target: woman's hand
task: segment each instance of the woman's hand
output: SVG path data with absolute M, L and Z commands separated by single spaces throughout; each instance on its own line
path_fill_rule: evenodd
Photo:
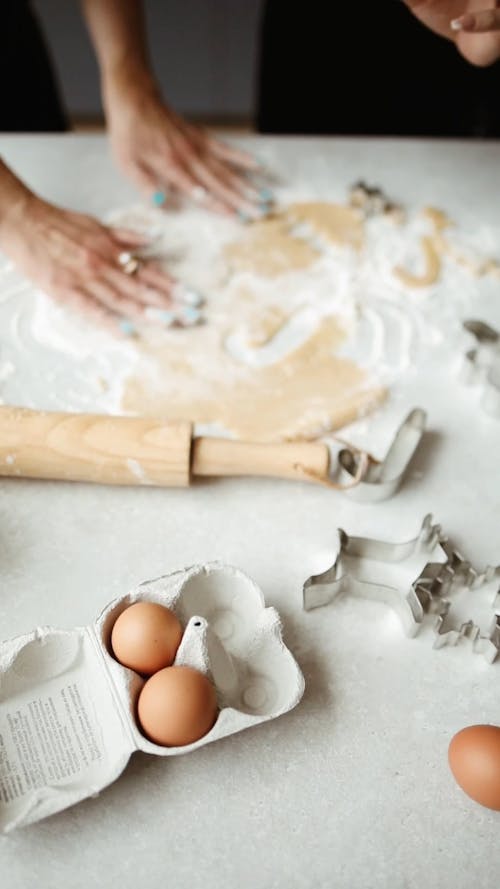
M 461 54 L 471 63 L 480 66 L 490 65 L 500 58 L 500 9 L 495 8 L 494 0 L 405 0 L 406 4 L 423 23 L 437 33 L 454 41 Z
M 270 206 L 271 194 L 267 188 L 261 190 L 250 178 L 260 168 L 251 156 L 209 136 L 206 132 L 186 122 L 166 106 L 148 72 L 125 71 L 108 79 L 103 86 L 109 131 L 113 153 L 120 167 L 151 200 L 170 191 L 215 210 L 224 213 L 237 213 L 244 218 L 256 219 L 265 214 Z
M 89 319 L 108 326 L 115 332 L 132 336 L 141 325 L 155 323 L 167 326 L 174 324 L 189 325 L 199 320 L 199 312 L 194 306 L 197 296 L 183 289 L 153 261 L 142 261 L 134 275 L 126 274 L 123 267 L 132 254 L 145 246 L 145 239 L 133 232 L 105 226 L 90 216 L 57 208 L 27 191 L 2 221 L 0 232 L 0 246 L 21 271 L 44 291 L 63 304 L 85 313 Z

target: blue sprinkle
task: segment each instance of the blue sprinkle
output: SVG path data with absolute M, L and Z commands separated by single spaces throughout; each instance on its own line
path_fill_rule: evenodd
M 158 190 L 153 193 L 152 197 L 152 201 L 153 205 L 159 207 L 163 206 L 166 202 L 167 196 L 165 192 L 161 190 Z
M 136 329 L 133 323 L 129 319 L 121 318 L 118 323 L 120 328 L 125 335 L 130 336 L 134 336 L 136 333 Z

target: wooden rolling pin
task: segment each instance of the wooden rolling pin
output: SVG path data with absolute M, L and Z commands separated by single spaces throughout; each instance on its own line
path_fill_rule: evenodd
M 327 482 L 330 462 L 328 448 L 325 444 L 313 442 L 268 444 L 250 443 L 211 437 L 193 437 L 193 425 L 188 422 L 165 422 L 158 419 L 45 412 L 0 405 L 0 475 L 16 477 L 90 482 L 117 485 L 188 486 L 193 476 L 265 476 Z

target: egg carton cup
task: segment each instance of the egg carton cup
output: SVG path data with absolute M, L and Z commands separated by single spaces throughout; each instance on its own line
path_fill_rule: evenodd
M 266 607 L 262 593 L 252 580 L 234 567 L 208 562 L 145 583 L 106 606 L 94 625 L 66 630 L 44 627 L 0 644 L 0 828 L 4 833 L 47 817 L 101 791 L 122 773 L 132 753 L 139 750 L 160 756 L 185 754 L 213 741 L 286 713 L 300 701 L 304 688 L 304 677 L 290 652 L 283 643 L 280 617 L 274 608 Z M 185 631 L 174 664 L 191 666 L 206 675 L 216 687 L 219 715 L 211 731 L 193 744 L 180 747 L 162 747 L 151 742 L 141 733 L 136 718 L 137 699 L 146 679 L 117 662 L 111 654 L 111 630 L 116 619 L 130 605 L 138 601 L 157 602 L 175 611 Z

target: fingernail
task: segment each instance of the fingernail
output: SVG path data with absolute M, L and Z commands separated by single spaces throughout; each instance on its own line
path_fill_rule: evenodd
M 125 318 L 121 318 L 123 319 L 119 319 L 118 324 L 121 330 L 126 336 L 133 337 L 137 334 L 136 326 L 129 320 Z
M 167 196 L 165 192 L 161 190 L 158 190 L 153 193 L 152 198 L 152 202 L 154 206 L 160 207 L 165 204 L 167 200 Z
M 193 326 L 199 323 L 202 319 L 202 313 L 197 309 L 191 306 L 184 306 L 180 311 L 177 316 L 179 321 L 186 326 Z
M 245 223 L 249 222 L 251 217 L 250 217 L 248 213 L 240 209 L 237 210 L 237 215 L 241 222 Z
M 268 187 L 264 187 L 259 191 L 260 202 L 266 204 L 274 202 L 274 196 L 272 191 Z
M 190 306 L 199 307 L 203 305 L 205 301 L 204 297 L 196 291 L 181 284 L 180 284 L 175 287 L 173 294 L 174 298 Z
M 456 19 L 452 20 L 450 24 L 452 30 L 456 31 L 465 30 L 469 31 L 474 30 L 476 24 L 476 20 L 473 14 L 468 13 L 463 15 Z
M 200 294 L 194 291 L 189 290 L 185 292 L 184 297 L 185 300 L 188 305 L 194 307 L 199 307 L 203 305 L 205 301 L 204 297 Z
M 167 327 L 170 327 L 174 325 L 176 321 L 176 317 L 173 311 L 161 309 L 151 306 L 146 309 L 144 313 L 148 320 L 150 320 L 156 323 L 160 323 Z

